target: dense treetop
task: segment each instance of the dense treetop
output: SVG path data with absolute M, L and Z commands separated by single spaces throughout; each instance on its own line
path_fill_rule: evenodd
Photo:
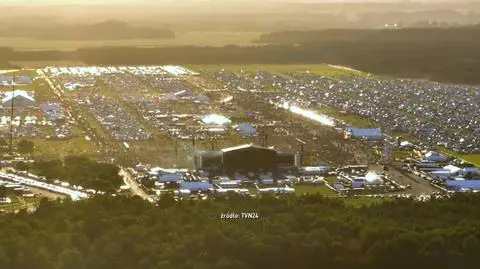
M 70 268 L 113 268 L 318 268 L 477 268 L 479 241 L 480 196 L 459 195 L 449 199 L 418 203 L 408 200 L 397 200 L 369 207 L 355 208 L 344 205 L 340 200 L 311 196 L 279 198 L 211 200 L 198 202 L 188 201 L 176 203 L 169 197 L 164 197 L 157 208 L 138 199 L 99 197 L 79 202 L 56 203 L 43 201 L 38 211 L 32 215 L 21 214 L 0 217 L 0 268 Z M 234 220 L 220 219 L 220 213 L 258 212 L 260 216 L 258 220 L 238 219 Z

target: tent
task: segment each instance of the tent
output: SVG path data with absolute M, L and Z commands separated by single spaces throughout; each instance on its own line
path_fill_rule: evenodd
M 207 191 L 214 188 L 213 185 L 207 182 L 184 182 L 180 183 L 180 188 L 181 190 L 184 189 L 192 191 Z
M 355 128 L 348 128 L 347 131 L 349 133 L 354 137 L 357 138 L 363 138 L 371 140 L 377 140 L 382 139 L 382 134 L 381 129 L 373 129 Z
M 202 120 L 202 122 L 206 124 L 221 125 L 231 124 L 231 120 L 225 117 L 225 116 L 214 114 L 213 114 L 205 116 Z
M 241 135 L 248 136 L 253 136 L 257 134 L 257 130 L 255 128 L 248 124 L 241 124 L 237 126 L 236 129 Z
M 424 155 L 424 159 L 431 161 L 442 162 L 447 161 L 448 159 L 447 157 L 437 152 L 431 151 L 429 152 L 428 152 Z
M 210 101 L 210 98 L 208 96 L 204 95 L 200 95 L 196 97 L 196 100 L 202 102 L 206 102 Z
M 371 171 L 367 173 L 365 177 L 365 183 L 373 185 L 376 184 L 380 184 L 382 183 L 381 176 L 376 173 L 377 172 Z
M 34 98 L 29 95 L 26 91 L 18 90 L 13 91 L 7 92 L 6 91 L 5 96 L 2 100 L 2 106 L 5 107 L 9 107 L 12 105 L 12 101 L 14 107 L 27 107 L 36 105 Z

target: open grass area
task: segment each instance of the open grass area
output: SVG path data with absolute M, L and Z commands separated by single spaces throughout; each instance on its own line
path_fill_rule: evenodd
M 72 139 L 64 140 L 47 140 L 38 138 L 32 140 L 35 146 L 35 150 L 34 155 L 49 158 L 62 158 L 69 155 L 93 155 L 96 153 L 96 149 L 94 143 L 90 141 L 88 141 L 83 137 L 77 137 Z
M 338 176 L 329 176 L 325 177 L 325 180 L 331 185 L 338 182 L 339 181 L 337 177 Z
M 329 107 L 324 107 L 319 109 L 318 108 L 317 112 L 345 122 L 345 123 L 354 127 L 361 128 L 374 128 L 379 127 L 377 123 L 373 121 L 357 115 L 345 113 L 337 109 Z
M 399 132 L 393 132 L 392 136 L 395 137 L 400 137 L 403 139 L 401 140 L 406 140 L 412 142 L 412 143 L 414 142 L 418 142 L 418 139 L 415 137 L 407 133 Z
M 450 156 L 451 156 L 462 159 L 475 165 L 478 167 L 480 167 L 480 154 L 460 154 L 450 150 L 444 148 L 440 148 L 440 151 Z
M 214 46 L 237 45 L 253 45 L 252 41 L 258 39 L 262 33 L 260 32 L 176 32 L 176 39 L 132 39 L 110 40 L 45 40 L 26 38 L 0 38 L 0 44 L 5 47 L 11 47 L 17 50 L 75 50 L 79 48 L 83 48 L 113 46 L 150 47 L 183 46 L 193 45 L 198 46 Z
M 274 73 L 279 73 L 300 72 L 304 72 L 308 71 L 317 74 L 331 77 L 335 77 L 347 75 L 354 75 L 358 76 L 364 74 L 355 71 L 351 71 L 343 69 L 333 67 L 326 64 L 261 64 L 239 65 L 230 65 L 188 65 L 187 67 L 195 71 L 217 71 L 223 69 L 231 71 L 255 71 L 259 70 L 266 71 Z
M 0 206 L 0 210 L 2 210 L 9 213 L 24 209 L 28 206 L 30 208 L 34 208 L 38 207 L 38 206 L 40 199 L 39 197 L 26 198 L 14 196 L 10 196 L 12 197 L 8 197 L 12 200 L 12 204 L 1 204 Z
M 13 212 L 17 210 L 21 210 L 21 209 L 25 208 L 25 203 L 18 198 L 14 196 L 10 197 L 9 197 L 12 201 L 12 203 L 10 204 L 1 204 L 0 206 L 0 210 L 3 210 L 7 212 Z

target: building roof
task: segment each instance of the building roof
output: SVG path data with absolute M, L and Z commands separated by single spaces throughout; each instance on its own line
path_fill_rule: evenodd
M 427 152 L 424 156 L 424 158 L 431 160 L 444 160 L 448 159 L 447 157 L 437 152 L 431 151 Z
M 462 169 L 453 165 L 448 165 L 443 168 L 443 169 L 447 170 L 452 173 L 455 173 L 461 170 Z
M 175 174 L 165 174 L 161 175 L 158 179 L 158 181 L 163 182 L 176 182 L 182 180 L 183 180 L 184 176 L 182 174 L 178 173 L 173 173 Z
M 197 190 L 208 190 L 213 188 L 213 185 L 207 182 L 184 182 L 180 183 L 180 189 Z
M 453 173 L 450 170 L 446 169 L 441 169 L 443 170 L 438 170 L 429 172 L 430 174 L 437 175 L 450 175 Z
M 451 188 L 460 189 L 469 189 L 480 190 L 480 180 L 448 180 L 445 182 L 447 187 Z
M 10 101 L 12 98 L 13 97 L 21 97 L 29 100 L 33 102 L 35 102 L 34 98 L 29 95 L 26 91 L 20 90 L 17 90 L 13 91 L 5 92 L 5 96 L 2 100 L 2 104 L 3 103 Z
M 221 150 L 223 153 L 228 152 L 239 150 L 250 148 L 260 149 L 267 150 L 274 150 L 271 148 L 267 148 L 258 146 L 251 144 L 244 144 L 246 145 L 241 145 L 233 147 L 227 148 L 225 148 Z
M 220 151 L 204 151 L 206 152 L 202 152 L 197 155 L 201 156 L 203 158 L 211 158 L 220 157 L 222 156 L 222 152 Z

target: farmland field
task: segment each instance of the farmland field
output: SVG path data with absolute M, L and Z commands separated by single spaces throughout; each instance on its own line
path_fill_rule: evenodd
M 0 43 L 4 47 L 11 47 L 18 50 L 74 50 L 80 48 L 94 47 L 117 46 L 146 47 L 184 46 L 192 45 L 201 46 L 213 46 L 236 45 L 252 45 L 252 41 L 260 37 L 261 33 L 259 32 L 181 32 L 176 34 L 176 39 L 136 39 L 91 41 L 89 40 L 42 40 L 26 38 L 0 38 Z

